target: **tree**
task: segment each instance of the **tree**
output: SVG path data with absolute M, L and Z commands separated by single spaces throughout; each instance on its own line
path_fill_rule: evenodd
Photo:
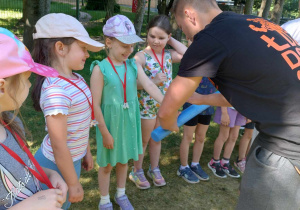
M 269 13 L 272 2 L 272 0 L 262 0 L 261 6 L 260 9 L 258 16 L 261 17 L 262 17 L 266 19 L 268 18 Z
M 134 23 L 135 29 L 138 36 L 140 36 L 141 35 L 141 31 L 144 18 L 145 8 L 146 4 L 146 0 L 138 0 L 138 4 L 135 18 Z
M 110 17 L 112 17 L 114 12 L 115 0 L 111 0 L 107 1 L 107 2 L 105 10 L 106 9 L 105 23 Z
M 277 24 L 279 24 L 283 8 L 284 2 L 284 0 L 275 0 L 275 4 L 273 10 L 271 14 L 271 21 Z
M 254 0 L 246 0 L 245 9 L 244 14 L 251 15 L 252 14 L 252 10 L 254 2 Z
M 33 46 L 33 40 L 32 35 L 34 31 L 34 27 L 37 21 L 43 16 L 49 13 L 50 11 L 50 7 L 51 1 L 49 0 L 25 0 L 27 1 L 23 2 L 24 6 L 23 11 L 24 23 L 25 21 L 23 39 L 24 39 L 24 43 L 30 51 L 32 50 Z
M 158 6 L 157 4 L 158 13 L 160 14 L 164 14 L 168 16 L 169 16 L 170 11 L 172 7 L 174 0 L 158 0 Z

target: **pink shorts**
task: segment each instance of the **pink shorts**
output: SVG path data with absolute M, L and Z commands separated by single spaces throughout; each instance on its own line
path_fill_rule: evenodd
M 235 110 L 236 109 L 227 108 L 228 116 L 229 114 L 230 122 L 229 127 L 231 127 L 231 128 L 235 126 L 241 126 L 246 124 L 246 118 Z M 221 117 L 222 113 L 221 112 L 221 108 L 219 107 L 217 107 L 214 118 L 214 122 L 218 123 L 216 124 L 221 124 Z

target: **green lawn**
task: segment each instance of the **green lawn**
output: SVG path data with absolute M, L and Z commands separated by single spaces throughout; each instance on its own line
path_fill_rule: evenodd
M 238 196 L 238 190 L 240 179 L 235 179 L 231 178 L 221 179 L 214 176 L 207 166 L 208 161 L 211 159 L 213 152 L 213 144 L 218 132 L 218 125 L 212 122 L 208 131 L 203 154 L 201 158 L 200 162 L 204 169 L 210 176 L 208 183 L 203 181 L 197 184 L 188 184 L 181 178 L 177 177 L 176 172 L 180 164 L 179 157 L 179 147 L 182 136 L 182 130 L 178 133 L 173 133 L 162 141 L 162 150 L 160 162 L 160 168 L 167 182 L 165 187 L 159 188 L 152 185 L 150 189 L 146 190 L 139 190 L 128 180 L 126 191 L 135 209 L 170 209 L 174 210 L 181 209 L 210 209 L 215 210 L 220 209 L 234 209 Z M 30 98 L 29 97 L 21 110 L 23 120 L 29 132 L 28 138 L 33 154 L 38 149 L 45 134 L 44 127 L 45 125 L 42 113 L 33 110 Z M 85 191 L 85 197 L 82 202 L 71 206 L 71 210 L 93 210 L 97 209 L 100 196 L 98 186 L 97 175 L 98 167 L 95 161 L 95 168 L 89 172 L 83 172 L 80 180 Z M 9 14 L 4 17 L 0 16 L 0 25 L 8 28 L 19 34 L 23 33 L 22 27 L 17 25 L 18 20 L 22 17 L 22 0 L 13 0 L 14 4 L 7 4 L 8 1 L 0 0 L 0 14 Z M 99 11 L 91 11 L 81 10 L 91 14 L 93 17 L 91 22 L 85 25 L 91 36 L 96 37 L 102 36 L 103 19 L 106 13 Z M 99 53 L 91 53 L 90 57 L 87 61 L 85 69 L 79 72 L 86 80 L 89 84 L 89 67 L 91 62 L 96 59 L 101 60 L 106 56 L 103 50 Z M 71 10 L 72 5 L 53 2 L 51 12 L 63 12 L 75 16 L 75 10 Z M 95 159 L 96 157 L 95 128 L 90 131 L 91 151 Z M 114 170 L 111 177 L 111 191 L 110 195 L 112 199 L 116 189 L 116 178 Z M 123 7 L 121 13 L 133 20 L 135 15 Z M 145 172 L 149 166 L 149 157 L 146 153 L 144 165 Z M 174 65 L 174 75 L 176 75 L 178 69 L 178 65 Z M 237 145 L 232 156 L 234 159 L 237 155 Z M 145 32 L 146 22 L 144 22 L 142 35 L 145 36 Z M 132 161 L 130 161 L 128 166 L 132 167 Z M 30 79 L 34 81 L 34 76 Z M 115 203 L 113 207 L 117 208 Z

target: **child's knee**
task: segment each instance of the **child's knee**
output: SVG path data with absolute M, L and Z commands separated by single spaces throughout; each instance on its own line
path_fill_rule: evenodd
M 113 167 L 109 164 L 108 165 L 104 167 L 100 167 L 99 170 L 100 171 L 101 169 L 102 172 L 107 174 L 110 173 Z
M 205 137 L 205 135 L 201 134 L 195 134 L 195 141 L 202 143 L 204 143 Z

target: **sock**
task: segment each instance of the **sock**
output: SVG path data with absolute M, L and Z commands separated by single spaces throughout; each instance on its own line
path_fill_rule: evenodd
M 200 163 L 196 162 L 192 162 L 191 165 L 192 166 L 194 167 L 198 165 Z
M 116 197 L 118 198 L 124 195 L 125 195 L 125 188 L 117 188 L 117 192 Z
M 180 168 L 180 170 L 184 170 L 185 168 L 189 168 L 189 166 L 188 165 L 184 166 L 181 165 Z
M 110 198 L 109 194 L 105 196 L 102 196 L 101 194 L 100 201 L 100 205 L 101 205 L 105 204 L 110 203 Z
M 221 163 L 222 167 L 223 165 L 229 163 L 229 159 L 223 158 L 222 158 Z
M 220 163 L 220 162 L 219 158 L 218 160 L 215 160 L 213 157 L 209 163 L 211 165 L 214 163 Z

